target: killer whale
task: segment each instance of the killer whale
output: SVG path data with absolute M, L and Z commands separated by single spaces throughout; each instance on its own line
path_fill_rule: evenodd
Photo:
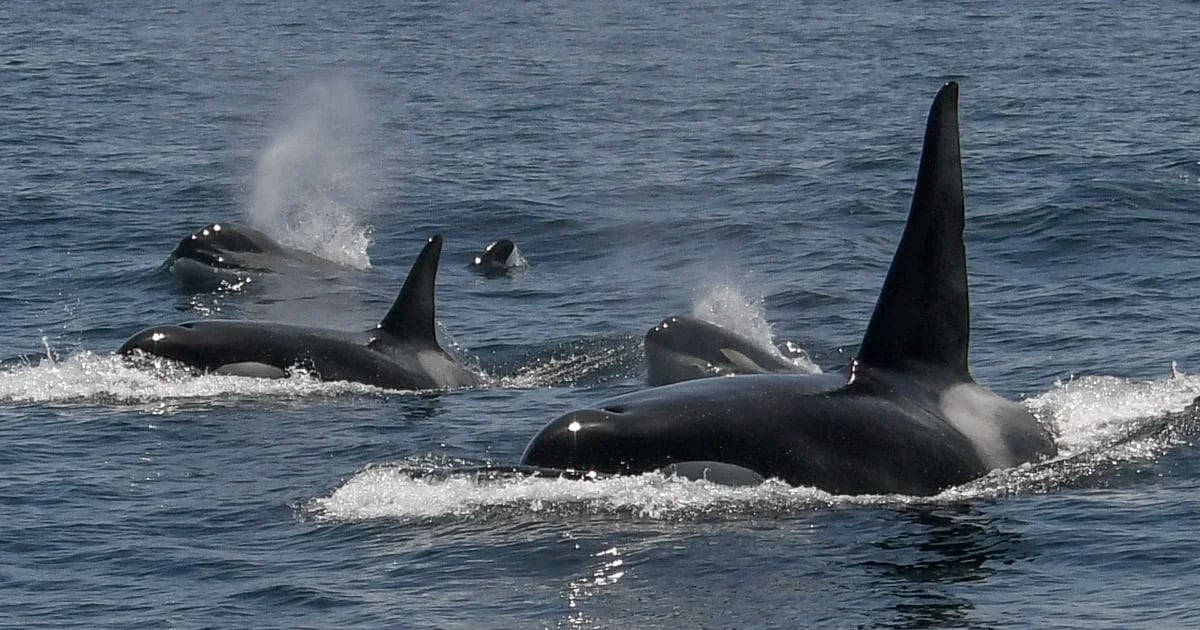
M 497 277 L 509 274 L 514 271 L 528 267 L 528 263 L 514 242 L 509 239 L 499 239 L 486 246 L 484 250 L 474 256 L 469 266 L 471 270 L 487 277 Z
M 324 381 L 347 380 L 392 389 L 428 389 L 475 386 L 481 383 L 483 378 L 463 367 L 443 350 L 435 338 L 435 281 L 443 240 L 439 234 L 430 239 L 419 254 L 393 306 L 378 325 L 363 332 L 349 332 L 262 321 L 203 320 L 174 325 L 153 326 L 135 334 L 118 349 L 118 354 L 131 355 L 138 352 L 171 359 L 203 372 L 260 377 L 282 377 L 298 366 Z
M 232 283 L 257 275 L 299 270 L 309 273 L 345 273 L 347 267 L 295 248 L 285 246 L 261 231 L 246 225 L 230 222 L 219 222 L 209 224 L 182 238 L 169 255 L 164 266 L 184 284 L 205 286 L 218 284 L 223 281 Z
M 647 332 L 644 339 L 644 349 L 647 371 L 647 382 L 652 386 L 665 385 L 693 379 L 740 374 L 786 373 L 808 374 L 813 372 L 788 360 L 780 354 L 768 351 L 753 341 L 733 331 L 695 317 L 684 315 L 676 315 L 666 318 Z
M 927 120 L 924 144 L 908 219 L 858 352 L 844 372 L 809 376 L 773 374 L 694 380 L 641 391 L 605 401 L 596 408 L 570 412 L 550 422 L 526 445 L 521 465 L 633 474 L 668 468 L 725 472 L 738 479 L 769 478 L 839 494 L 893 493 L 925 496 L 985 475 L 989 471 L 1052 456 L 1057 450 L 1049 434 L 1027 410 L 975 383 L 968 368 L 969 305 L 963 232 L 965 213 L 957 114 L 958 86 L 951 81 L 938 90 Z

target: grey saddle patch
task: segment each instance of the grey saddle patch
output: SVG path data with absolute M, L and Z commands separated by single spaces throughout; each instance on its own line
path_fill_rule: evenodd
M 721 348 L 720 351 L 723 356 L 733 364 L 751 373 L 765 373 L 771 370 L 762 366 L 746 355 L 736 350 L 728 348 Z
M 238 376 L 260 378 L 285 378 L 289 375 L 286 371 L 278 367 L 258 362 L 240 362 L 225 364 L 216 369 L 214 373 L 220 375 Z

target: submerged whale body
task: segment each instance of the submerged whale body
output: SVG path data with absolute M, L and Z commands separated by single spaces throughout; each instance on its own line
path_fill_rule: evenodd
M 325 381 L 352 381 L 392 389 L 429 389 L 479 385 L 481 377 L 463 367 L 442 349 L 436 340 L 434 286 L 443 240 L 436 235 L 423 247 L 395 303 L 378 325 L 364 332 L 341 331 L 262 321 L 207 320 L 150 327 L 134 335 L 119 348 L 118 353 L 128 355 L 139 352 L 171 359 L 203 372 L 258 377 L 282 377 L 299 367 Z
M 789 361 L 781 355 L 762 348 L 752 340 L 715 324 L 688 315 L 674 315 L 663 320 L 646 334 L 644 344 L 648 383 L 652 386 L 665 385 L 683 381 L 709 377 L 742 374 L 788 373 L 806 374 L 811 372 Z
M 528 263 L 514 242 L 509 239 L 500 239 L 491 243 L 481 252 L 474 256 L 469 266 L 472 271 L 488 277 L 496 277 L 506 275 L 514 271 L 528 267 Z
M 921 160 L 907 224 L 856 357 L 844 372 L 809 376 L 773 374 L 694 380 L 617 397 L 594 408 L 570 412 L 551 422 L 526 446 L 522 465 L 633 474 L 668 468 L 739 479 L 770 478 L 840 494 L 889 493 L 927 495 L 1005 468 L 1053 455 L 1057 449 L 1049 434 L 1026 409 L 975 383 L 968 369 L 969 311 L 964 240 L 964 205 L 957 113 L 957 84 L 948 82 L 937 94 L 928 117 Z
M 181 281 L 192 284 L 214 284 L 224 281 L 236 281 L 255 275 L 298 269 L 323 272 L 344 272 L 345 268 L 341 265 L 301 250 L 285 246 L 258 230 L 245 225 L 234 223 L 211 223 L 181 239 L 168 257 L 165 266 Z

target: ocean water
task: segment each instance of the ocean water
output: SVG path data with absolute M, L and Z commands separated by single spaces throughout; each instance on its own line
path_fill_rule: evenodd
M 847 2 L 843 3 L 703 2 L 514 3 L 116 2 L 0 3 L 0 627 L 303 628 L 1195 627 L 1199 625 L 1200 413 L 1188 406 L 1200 393 L 1200 127 L 1197 123 L 1200 4 Z M 977 380 L 1028 406 L 1055 432 L 1062 454 L 928 497 L 842 497 L 776 483 L 736 489 L 649 475 L 592 482 L 439 474 L 459 464 L 516 463 L 528 439 L 557 414 L 645 386 L 640 336 L 666 315 L 696 312 L 769 344 L 793 343 L 828 370 L 853 356 L 904 223 L 928 104 L 944 80 L 960 82 L 972 309 L 972 368 Z M 348 329 L 372 327 L 387 309 L 419 248 L 435 232 L 447 237 L 438 287 L 440 333 L 464 359 L 495 378 L 491 387 L 442 393 L 389 391 L 299 377 L 274 381 L 132 369 L 110 355 L 127 336 L 150 324 L 208 317 L 274 319 Z M 161 265 L 178 239 L 209 221 L 243 221 L 346 268 L 324 277 L 281 276 L 200 293 L 179 284 Z M 472 254 L 501 236 L 516 240 L 532 266 L 510 278 L 484 279 L 464 269 Z

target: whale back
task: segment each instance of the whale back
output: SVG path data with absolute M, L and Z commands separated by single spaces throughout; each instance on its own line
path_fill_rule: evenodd
M 901 371 L 933 369 L 954 380 L 971 381 L 968 364 L 969 326 L 969 303 L 963 234 L 965 209 L 957 111 L 958 85 L 951 81 L 943 86 L 936 96 L 928 117 L 921 159 L 908 220 L 859 350 L 856 361 L 870 366 Z

